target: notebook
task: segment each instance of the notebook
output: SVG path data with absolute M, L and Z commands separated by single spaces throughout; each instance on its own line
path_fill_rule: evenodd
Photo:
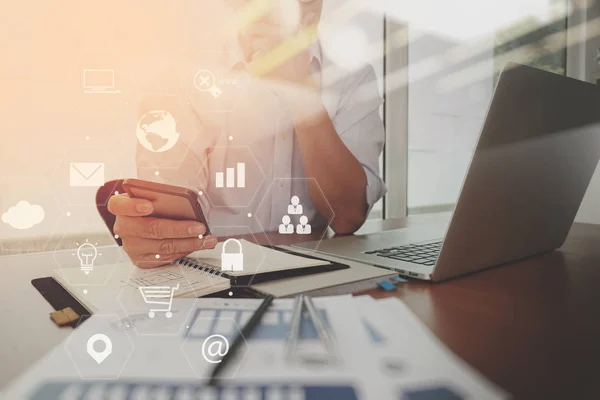
M 314 297 L 342 295 L 360 292 L 376 288 L 379 281 L 390 279 L 398 274 L 397 272 L 329 255 L 321 254 L 323 258 L 334 263 L 345 263 L 348 268 L 318 274 L 298 276 L 287 279 L 254 284 L 252 289 L 266 295 L 270 294 L 278 298 L 291 297 L 300 293 Z M 292 251 L 295 255 L 308 256 L 315 254 L 310 250 L 286 246 L 278 246 L 278 249 Z
M 178 261 L 179 265 L 201 270 L 205 272 L 230 279 L 232 285 L 249 285 L 272 280 L 295 276 L 340 269 L 339 264 L 317 257 L 305 255 L 299 256 L 290 251 L 268 246 L 261 246 L 242 239 L 240 243 L 242 244 L 244 263 L 242 271 L 221 271 L 221 257 L 223 249 L 223 242 L 219 243 L 214 249 L 197 251 Z M 342 268 L 348 268 L 345 264 Z
M 128 262 L 105 266 L 96 266 L 93 272 L 87 275 L 83 274 L 79 268 L 65 268 L 54 271 L 53 278 L 88 310 L 92 312 L 109 305 L 117 299 L 122 302 L 128 299 L 139 299 L 145 288 L 149 290 L 156 287 L 175 288 L 172 293 L 166 294 L 174 298 L 183 297 L 200 297 L 226 290 L 234 286 L 246 286 L 281 279 L 349 268 L 346 264 L 337 263 L 306 255 L 299 256 L 288 250 L 275 250 L 275 248 L 260 246 L 245 240 L 240 240 L 243 248 L 243 271 L 221 271 L 221 255 L 223 243 L 219 243 L 214 249 L 194 252 L 172 264 L 152 269 L 141 269 Z M 106 283 L 95 281 L 94 276 L 110 276 Z

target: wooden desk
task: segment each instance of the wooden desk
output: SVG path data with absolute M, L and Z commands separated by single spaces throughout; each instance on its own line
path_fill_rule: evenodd
M 364 293 L 377 297 L 395 296 L 405 301 L 417 316 L 452 350 L 488 378 L 520 399 L 600 399 L 600 387 L 595 380 L 600 378 L 600 225 L 575 224 L 562 248 L 555 252 L 437 284 L 412 280 L 392 292 L 374 290 Z M 423 221 L 423 217 L 386 221 L 369 221 L 358 233 L 364 233 L 413 225 Z M 319 234 L 310 237 L 269 235 L 269 242 L 280 244 L 303 240 L 314 240 Z
M 600 387 L 595 381 L 600 374 L 600 225 L 575 224 L 561 249 L 552 253 L 438 284 L 411 280 L 393 292 L 374 290 L 366 293 L 376 297 L 395 296 L 405 301 L 417 316 L 452 350 L 491 380 L 518 398 L 527 399 L 600 399 Z M 441 216 L 433 215 L 386 221 L 368 221 L 359 233 L 366 233 L 415 225 Z M 310 235 L 257 234 L 253 239 L 263 244 L 290 244 L 294 242 L 318 239 L 321 235 L 316 232 Z M 28 272 L 33 277 L 42 276 L 43 272 L 22 268 L 14 268 L 7 276 Z M 24 363 L 36 359 L 34 353 L 18 358 Z M 39 295 L 29 288 L 33 301 L 44 303 Z M 112 226 L 111 216 L 106 212 L 102 215 L 108 225 Z M 14 310 L 15 322 L 24 312 L 32 310 Z M 33 324 L 42 321 L 42 315 L 24 322 Z M 40 304 L 39 313 L 47 312 L 48 304 Z M 29 331 L 38 333 L 42 328 L 32 324 Z M 32 255 L 30 265 L 39 265 L 43 256 L 37 262 Z M 6 355 L 14 348 L 7 342 Z M 42 345 L 51 348 L 52 341 L 46 341 Z M 6 303 L 13 298 L 8 290 Z M 13 334 L 19 339 L 20 331 Z

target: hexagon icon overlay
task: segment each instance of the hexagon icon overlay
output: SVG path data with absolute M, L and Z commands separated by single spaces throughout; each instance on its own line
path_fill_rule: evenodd
M 231 287 L 235 293 L 235 288 L 244 288 L 253 284 L 256 274 L 260 273 L 266 259 L 265 249 L 261 246 L 244 246 L 245 242 L 256 243 L 261 243 L 269 242 L 259 233 L 254 233 L 249 226 L 241 225 L 236 226 L 211 226 L 211 233 L 219 238 L 219 246 L 221 253 L 214 259 L 207 260 L 210 264 L 218 266 L 228 262 L 228 258 L 237 262 L 237 254 L 241 252 L 242 256 L 242 268 L 245 273 L 237 278 L 231 281 Z M 235 277 L 237 271 L 221 271 Z
M 82 379 L 118 379 L 134 350 L 134 345 L 126 331 L 113 328 L 122 320 L 115 314 L 94 314 L 93 318 L 87 319 L 84 323 L 80 322 L 70 335 L 65 344 L 65 349 Z
M 197 117 L 191 110 L 189 101 L 180 94 L 158 93 L 141 106 L 143 110 L 135 126 L 131 126 L 131 135 L 136 136 L 137 150 L 135 154 L 136 164 L 139 168 L 178 168 L 186 157 L 196 137 L 203 129 Z
M 0 249 L 13 253 L 30 250 L 27 245 L 32 237 L 43 239 L 43 250 L 47 250 L 49 242 L 56 233 L 63 211 L 61 204 L 54 195 L 53 188 L 47 179 L 36 178 L 29 176 L 14 175 L 1 177 L 0 182 L 3 191 L 0 195 Z
M 309 235 L 317 241 L 317 249 L 326 235 L 335 216 L 334 211 L 315 178 L 276 178 L 271 183 L 256 210 L 256 215 L 270 216 L 270 224 L 257 220 L 263 231 L 287 237 L 304 237 Z M 306 206 L 308 204 L 313 205 L 308 189 L 309 185 L 314 187 L 324 203 L 330 209 L 331 218 L 325 219 L 315 210 Z M 267 239 L 271 242 L 268 234 Z
M 204 379 L 209 377 L 215 365 L 221 362 L 222 358 L 226 355 L 235 339 L 239 336 L 244 340 L 237 351 L 235 360 L 220 373 L 219 379 L 228 380 L 234 379 L 249 352 L 249 346 L 241 331 L 241 318 L 249 318 L 252 314 L 251 309 L 244 312 L 236 310 L 228 311 L 220 307 L 216 304 L 212 306 L 199 306 L 204 303 L 199 299 L 186 328 L 184 340 L 181 345 L 181 350 L 197 378 Z
M 246 92 L 249 84 L 248 74 L 242 68 L 234 68 L 237 60 L 228 60 L 222 53 L 206 52 L 198 56 L 199 60 L 189 65 L 183 78 L 182 87 L 186 87 L 186 93 L 194 110 L 199 113 L 217 113 L 230 112 L 235 110 L 239 102 Z
M 64 234 L 59 241 L 53 253 L 53 257 L 60 271 L 62 278 L 69 284 L 73 286 L 103 286 L 109 281 L 115 270 L 117 264 L 127 261 L 120 247 L 113 245 L 108 246 L 101 245 L 90 236 L 89 237 L 85 234 Z
M 55 195 L 67 206 L 96 206 L 96 193 L 99 187 L 104 186 L 109 182 L 115 189 L 117 184 L 115 180 L 124 177 L 124 169 L 122 161 L 113 144 L 105 143 L 92 137 L 87 136 L 78 142 L 65 147 L 53 172 L 54 185 L 57 189 Z M 115 190 L 108 187 L 110 191 Z
M 133 329 L 137 335 L 179 335 L 188 318 L 194 302 L 189 300 L 205 294 L 202 288 L 221 290 L 216 285 L 224 280 L 215 274 L 202 273 L 199 269 L 184 264 L 185 260 L 181 260 L 177 264 L 151 269 L 144 269 L 134 268 L 125 283 L 118 296 L 118 302 L 132 324 Z
M 244 208 L 250 206 L 265 180 L 265 174 L 250 148 L 246 146 L 219 146 L 213 148 L 208 157 L 204 162 L 203 167 L 197 176 L 199 184 L 204 188 L 203 195 L 207 197 L 213 207 L 232 208 Z

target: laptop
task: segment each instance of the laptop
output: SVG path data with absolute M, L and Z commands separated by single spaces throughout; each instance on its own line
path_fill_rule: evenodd
M 519 64 L 509 63 L 500 74 L 483 126 L 454 211 L 447 220 L 419 226 L 365 235 L 357 235 L 301 244 L 295 246 L 394 270 L 409 277 L 427 280 L 440 281 L 551 251 L 561 246 L 569 231 L 600 158 L 600 90 L 595 85 Z

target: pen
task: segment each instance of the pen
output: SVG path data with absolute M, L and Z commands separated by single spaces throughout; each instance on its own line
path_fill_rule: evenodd
M 296 349 L 299 335 L 302 312 L 304 298 L 304 294 L 297 294 L 293 304 L 292 313 L 290 327 L 289 327 L 287 339 L 286 354 L 288 361 L 294 356 Z
M 324 344 L 331 357 L 334 359 L 337 358 L 337 353 L 336 349 L 334 345 L 333 337 L 327 325 L 323 319 L 321 313 L 317 311 L 316 307 L 315 307 L 311 297 L 307 296 L 304 296 L 304 302 L 308 311 L 314 326 L 318 333 L 321 340 Z
M 234 356 L 240 346 L 245 342 L 245 338 L 250 338 L 254 330 L 259 324 L 263 316 L 274 299 L 274 296 L 268 295 L 263 301 L 232 343 L 226 355 L 222 358 L 221 362 L 215 365 L 208 382 L 208 386 L 214 386 L 217 380 L 217 377 L 219 373 L 230 361 Z

